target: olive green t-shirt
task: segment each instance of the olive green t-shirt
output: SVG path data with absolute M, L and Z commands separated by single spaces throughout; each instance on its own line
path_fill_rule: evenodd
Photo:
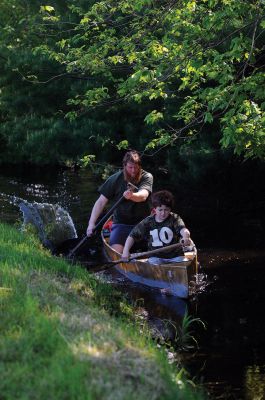
M 135 225 L 148 215 L 150 214 L 150 207 L 148 199 L 144 202 L 138 202 L 138 203 L 128 200 L 124 199 L 115 210 L 113 214 L 113 222 L 122 224 Z M 109 177 L 99 188 L 99 193 L 105 196 L 109 200 L 115 202 L 119 200 L 122 196 L 125 190 L 127 190 L 127 182 L 125 181 L 123 171 L 121 170 Z M 142 170 L 141 178 L 137 186 L 139 190 L 144 189 L 148 190 L 149 194 L 152 192 L 153 176 L 148 172 Z
M 181 229 L 185 227 L 184 222 L 178 214 L 170 213 L 169 217 L 162 222 L 157 222 L 155 219 L 155 215 L 149 216 L 142 221 L 133 228 L 130 235 L 135 241 L 148 240 L 148 250 L 153 250 L 157 249 L 177 243 L 178 243 L 181 237 L 180 233 Z M 168 258 L 172 258 L 178 255 L 183 254 L 182 250 L 177 249 L 166 253 L 166 251 L 156 254 L 156 257 Z

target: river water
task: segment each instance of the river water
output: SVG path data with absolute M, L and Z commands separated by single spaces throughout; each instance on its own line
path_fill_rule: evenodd
M 192 298 L 187 301 L 163 295 L 154 290 L 147 289 L 127 281 L 115 271 L 110 270 L 100 273 L 104 278 L 124 292 L 137 305 L 140 315 L 156 330 L 161 331 L 165 325 L 165 321 L 169 322 L 168 327 L 180 324 L 186 310 L 193 317 L 199 318 L 207 325 L 205 330 L 201 324 L 193 324 L 193 334 L 198 343 L 198 348 L 181 353 L 181 362 L 193 378 L 202 385 L 212 399 L 231 399 L 258 400 L 265 399 L 265 285 L 264 248 L 229 248 L 216 241 L 214 246 L 203 241 L 197 243 L 200 265 L 199 278 L 201 282 L 200 289 Z M 96 190 L 97 184 L 88 171 L 52 170 L 47 168 L 35 169 L 11 167 L 7 168 L 2 167 L 0 173 L 0 220 L 18 226 L 22 224 L 22 215 L 14 200 L 18 198 L 32 202 L 58 204 L 67 210 L 72 218 L 79 236 L 84 233 L 91 208 L 97 196 Z M 208 222 L 208 235 L 214 236 L 215 227 Z M 201 232 L 201 227 L 191 223 L 191 232 Z M 174 328 L 169 335 L 174 335 Z

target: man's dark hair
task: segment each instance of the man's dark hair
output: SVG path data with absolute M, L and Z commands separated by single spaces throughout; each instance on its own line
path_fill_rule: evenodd
M 141 157 L 139 153 L 135 150 L 127 151 L 123 158 L 123 163 L 124 167 L 128 162 L 134 163 L 140 166 L 141 166 Z
M 152 194 L 151 198 L 152 206 L 154 207 L 158 207 L 162 205 L 164 205 L 172 209 L 174 205 L 174 197 L 172 193 L 166 190 L 161 190 L 163 191 L 159 191 Z

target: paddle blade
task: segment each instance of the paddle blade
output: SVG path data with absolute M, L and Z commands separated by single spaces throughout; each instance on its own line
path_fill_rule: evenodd
M 100 253 L 100 247 L 97 239 L 93 237 L 94 238 L 88 238 L 88 240 L 84 241 L 84 243 L 76 249 L 73 255 L 74 257 L 83 258 L 87 258 L 96 255 Z M 77 238 L 73 238 L 75 239 L 70 239 L 65 241 L 58 246 L 57 247 L 55 253 L 57 255 L 67 256 L 71 255 L 71 251 L 76 248 L 76 247 L 80 242 L 83 239 Z

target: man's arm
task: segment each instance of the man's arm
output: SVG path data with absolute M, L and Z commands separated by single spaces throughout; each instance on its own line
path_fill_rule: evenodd
M 108 200 L 102 193 L 95 203 L 92 210 L 88 225 L 87 230 L 87 236 L 91 236 L 93 233 L 94 227 L 95 229 L 96 222 L 98 218 L 102 212 L 108 201 Z
M 123 195 L 127 200 L 130 200 L 134 202 L 142 202 L 146 201 L 149 195 L 149 191 L 146 189 L 141 189 L 137 192 L 133 192 L 130 190 L 126 190 Z
M 139 186 L 139 190 L 136 192 L 130 191 L 128 190 L 124 192 L 124 197 L 128 200 L 130 200 L 134 202 L 145 202 L 149 196 L 152 191 L 153 179 L 153 175 L 144 171 L 143 174 L 143 178 L 140 183 Z

